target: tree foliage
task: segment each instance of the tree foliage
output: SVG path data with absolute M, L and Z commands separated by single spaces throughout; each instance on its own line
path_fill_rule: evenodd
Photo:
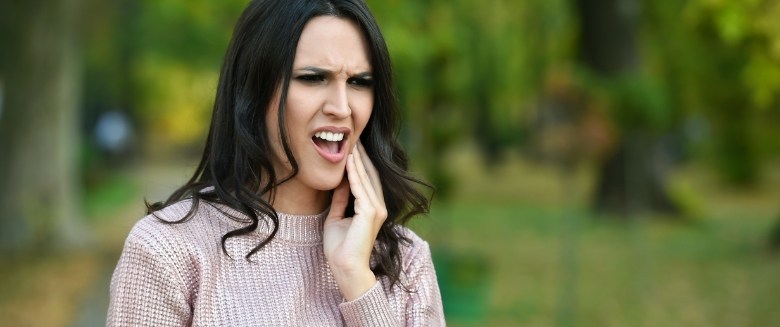
M 423 1 L 369 1 L 369 5 L 376 14 L 388 42 L 396 70 L 398 92 L 405 115 L 405 141 L 417 160 L 445 196 L 453 180 L 446 172 L 446 166 L 441 156 L 454 143 L 474 138 L 489 161 L 495 161 L 506 148 L 518 146 L 524 139 L 528 106 L 535 101 L 547 69 L 565 59 L 572 45 L 571 26 L 567 20 L 568 7 L 565 1 L 516 1 L 494 0 L 480 2 L 460 0 L 454 1 L 427 0 Z
M 763 152 L 780 150 L 771 139 L 777 134 L 766 117 L 777 117 L 780 65 L 779 1 L 738 0 L 638 1 L 640 17 L 640 66 L 635 73 L 608 80 L 576 72 L 579 32 L 574 1 L 561 0 L 495 0 L 477 1 L 455 0 L 368 0 L 369 6 L 377 17 L 390 48 L 404 120 L 402 137 L 419 165 L 444 189 L 452 182 L 441 156 L 452 144 L 474 140 L 490 161 L 497 160 L 506 149 L 526 146 L 540 101 L 561 86 L 549 81 L 561 78 L 575 80 L 573 86 L 590 95 L 591 107 L 606 109 L 609 122 L 620 130 L 648 129 L 662 134 L 684 129 L 691 117 L 702 117 L 711 125 L 713 140 L 704 142 L 716 152 L 723 171 L 734 181 L 754 179 Z M 124 1 L 109 4 L 97 1 L 109 14 L 92 16 L 95 23 L 87 53 L 87 97 L 104 106 L 123 106 L 134 112 L 151 141 L 176 145 L 199 144 L 205 131 L 221 59 L 233 26 L 246 1 L 180 0 L 152 1 Z M 608 107 L 629 109 L 611 111 Z
M 132 113 L 143 129 L 147 148 L 166 150 L 178 147 L 191 147 L 202 142 L 207 126 L 221 60 L 228 43 L 233 26 L 246 1 L 187 1 L 177 0 L 155 1 L 126 1 L 112 2 L 95 1 L 96 15 L 92 16 L 87 53 L 88 72 L 87 93 L 88 107 L 96 107 L 96 111 L 118 108 Z
M 780 88 L 780 25 L 777 18 L 780 13 L 780 1 L 695 0 L 686 2 L 664 1 L 646 1 L 647 10 L 645 30 L 648 57 L 653 58 L 648 68 L 660 75 L 678 110 L 675 116 L 685 118 L 693 115 L 705 117 L 712 127 L 712 156 L 726 180 L 738 184 L 751 184 L 759 177 L 761 158 L 765 155 L 780 150 L 775 141 L 779 136 L 770 125 L 777 124 Z

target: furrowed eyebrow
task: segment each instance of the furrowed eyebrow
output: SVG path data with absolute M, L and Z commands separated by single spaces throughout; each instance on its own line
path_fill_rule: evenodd
M 297 70 L 303 70 L 312 72 L 318 74 L 328 74 L 333 73 L 329 70 L 317 67 L 311 66 L 307 66 L 299 69 Z
M 308 71 L 317 74 L 321 74 L 325 75 L 333 73 L 331 70 L 313 66 L 306 66 L 295 70 L 302 71 Z M 356 74 L 350 77 L 364 78 L 368 79 L 372 78 L 372 73 L 367 71 L 368 72 L 363 72 Z
M 364 72 L 357 74 L 351 77 L 356 78 L 371 79 L 373 76 L 374 75 L 370 72 Z

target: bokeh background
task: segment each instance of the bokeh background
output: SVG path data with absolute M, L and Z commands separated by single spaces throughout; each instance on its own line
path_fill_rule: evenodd
M 432 211 L 411 226 L 431 243 L 449 324 L 457 326 L 780 326 L 780 252 L 780 15 L 780 0 L 376 0 L 368 1 L 384 32 L 392 55 L 404 119 L 400 137 L 410 154 L 414 171 L 438 187 Z M 247 0 L 65 0 L 37 1 L 3 0 L 0 4 L 0 320 L 2 326 L 103 326 L 110 278 L 129 228 L 144 215 L 143 200 L 161 201 L 193 171 L 203 145 L 220 66 L 234 24 Z

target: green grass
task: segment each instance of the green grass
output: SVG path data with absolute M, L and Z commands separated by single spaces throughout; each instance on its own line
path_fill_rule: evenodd
M 449 326 L 780 326 L 780 312 L 776 305 L 780 292 L 780 253 L 772 253 L 768 246 L 769 231 L 780 217 L 780 170 L 769 171 L 760 185 L 751 190 L 732 189 L 721 184 L 711 170 L 696 165 L 676 170 L 671 177 L 673 191 L 683 195 L 689 211 L 685 219 L 657 219 L 645 216 L 624 220 L 594 217 L 586 210 L 594 180 L 593 170 L 585 167 L 566 180 L 552 166 L 535 164 L 518 157 L 511 157 L 505 164 L 488 171 L 465 150 L 447 156 L 453 176 L 458 176 L 458 187 L 449 201 L 436 203 L 429 217 L 414 221 L 411 227 L 430 242 L 440 277 Z M 449 278 L 453 271 L 440 271 L 459 266 L 458 258 L 463 258 L 466 272 L 472 271 L 475 262 L 484 266 L 477 270 L 485 276 L 474 283 L 486 288 L 484 297 L 475 292 L 463 303 L 456 297 L 465 285 L 447 285 L 447 280 L 458 280 L 463 284 L 469 280 Z M 484 312 L 462 312 L 461 303 L 484 307 Z
M 768 251 L 766 243 L 768 230 L 772 222 L 768 217 L 738 217 L 679 223 L 664 221 L 644 220 L 633 223 L 600 220 L 577 212 L 519 204 L 489 205 L 460 202 L 436 207 L 427 221 L 416 223 L 413 227 L 430 241 L 435 255 L 456 259 L 461 256 L 473 262 L 476 256 L 486 265 L 484 279 L 489 287 L 484 302 L 487 312 L 481 317 L 469 317 L 450 310 L 447 315 L 452 325 L 532 326 L 767 326 L 780 324 L 780 311 L 773 306 L 780 291 L 780 257 Z M 448 302 L 460 300 L 444 298 L 446 308 Z M 472 304 L 479 305 L 476 297 Z

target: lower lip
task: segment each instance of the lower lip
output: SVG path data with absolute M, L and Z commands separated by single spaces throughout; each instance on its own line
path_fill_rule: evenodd
M 347 148 L 343 145 L 341 145 L 338 153 L 330 153 L 325 151 L 316 145 L 312 139 L 312 145 L 321 156 L 332 163 L 338 163 L 342 161 L 345 155 L 344 149 Z

